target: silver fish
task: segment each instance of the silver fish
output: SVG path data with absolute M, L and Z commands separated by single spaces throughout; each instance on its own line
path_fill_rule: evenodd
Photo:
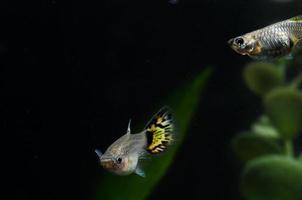
M 300 15 L 271 25 L 243 35 L 231 39 L 227 42 L 233 50 L 242 55 L 247 55 L 253 58 L 258 59 L 272 59 L 279 58 L 285 56 L 291 57 L 291 53 L 297 46 L 301 46 L 302 36 L 302 15 Z
M 99 158 L 101 166 L 105 169 L 118 175 L 128 175 L 132 173 L 135 173 L 145 178 L 145 174 L 142 168 L 140 167 L 139 162 L 144 156 L 148 155 L 157 154 L 166 150 L 173 140 L 174 127 L 172 115 L 168 107 L 163 107 L 158 113 L 154 115 L 145 128 L 140 132 L 135 134 L 131 134 L 130 123 L 131 125 L 131 120 L 129 120 L 127 131 L 127 133 L 118 139 L 112 144 L 108 148 L 103 155 L 97 148 L 95 151 Z

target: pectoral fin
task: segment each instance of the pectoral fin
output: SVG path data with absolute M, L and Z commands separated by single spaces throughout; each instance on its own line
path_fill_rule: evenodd
M 136 174 L 140 176 L 145 178 L 146 177 L 145 172 L 142 170 L 143 169 L 138 166 L 135 171 Z
M 95 149 L 95 153 L 97 154 L 100 159 L 102 155 L 103 155 L 101 151 L 97 149 Z
M 294 54 L 290 53 L 284 57 L 286 58 L 284 59 L 288 60 L 292 60 L 293 59 L 293 55 Z

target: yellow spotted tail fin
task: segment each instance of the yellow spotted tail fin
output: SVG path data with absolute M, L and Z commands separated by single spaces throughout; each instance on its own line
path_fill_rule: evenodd
M 167 107 L 162 107 L 164 108 L 160 109 L 158 113 L 154 115 L 147 125 L 145 129 L 146 130 L 147 142 L 147 151 L 152 154 L 156 154 L 164 151 L 169 145 L 173 140 L 174 125 L 171 110 Z

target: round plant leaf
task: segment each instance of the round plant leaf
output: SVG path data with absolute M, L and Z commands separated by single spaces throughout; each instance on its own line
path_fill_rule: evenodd
M 247 133 L 243 133 L 236 135 L 238 136 L 234 138 L 232 142 L 232 146 L 234 151 L 240 160 L 245 161 L 247 161 L 256 158 L 260 156 L 272 154 L 277 154 L 281 152 L 281 150 L 279 146 L 275 143 L 273 139 L 265 137 L 252 133 L 245 132 Z
M 264 102 L 265 109 L 273 124 L 278 130 L 281 136 L 286 139 L 291 139 L 302 130 L 302 93 L 297 90 L 292 89 L 288 88 L 279 88 L 272 91 L 265 97 Z
M 243 195 L 247 200 L 302 200 L 302 167 L 301 163 L 288 157 L 280 156 L 265 156 L 248 162 L 244 172 L 243 173 L 241 187 Z
M 252 62 L 245 67 L 243 73 L 244 79 L 249 89 L 253 92 L 259 95 L 263 95 L 267 93 L 274 88 L 281 86 L 284 82 L 283 76 L 282 75 L 275 65 L 265 62 Z

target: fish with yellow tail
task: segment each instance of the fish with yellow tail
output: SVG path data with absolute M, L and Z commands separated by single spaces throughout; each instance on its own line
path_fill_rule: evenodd
M 296 48 L 302 46 L 302 15 L 300 15 L 283 21 L 279 22 L 240 36 L 231 39 L 227 42 L 233 50 L 242 55 L 247 55 L 253 58 L 262 60 L 267 59 L 269 60 L 282 57 L 286 57 L 290 58 L 292 53 Z
M 151 155 L 160 153 L 165 151 L 172 142 L 174 137 L 174 124 L 172 115 L 171 110 L 167 107 L 163 107 L 155 114 L 147 124 L 145 128 L 140 132 L 135 134 L 131 134 L 130 124 L 129 120 L 127 132 L 108 147 L 108 148 L 103 155 L 97 148 L 95 151 L 98 156 L 100 161 L 100 165 L 107 170 L 114 173 L 118 175 L 128 175 L 132 173 L 136 173 L 140 176 L 145 177 L 145 173 L 141 167 L 139 161 L 147 155 Z

